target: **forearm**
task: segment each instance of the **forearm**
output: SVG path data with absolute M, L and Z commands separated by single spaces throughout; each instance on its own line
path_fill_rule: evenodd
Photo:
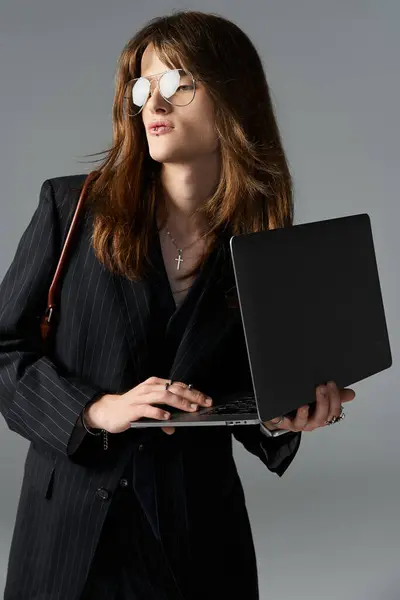
M 33 353 L 21 350 L 5 351 L 3 340 L 0 344 L 0 387 L 1 411 L 9 428 L 38 446 L 42 445 L 51 450 L 65 454 L 69 454 L 68 449 L 70 438 L 79 420 L 79 416 L 84 406 L 104 392 L 78 378 L 71 376 L 61 375 L 52 361 L 47 356 L 35 360 Z

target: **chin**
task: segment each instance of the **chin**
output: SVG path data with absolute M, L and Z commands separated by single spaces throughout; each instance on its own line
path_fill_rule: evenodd
M 155 161 L 160 163 L 181 162 L 185 160 L 185 156 L 181 153 L 177 151 L 174 151 L 166 149 L 164 150 L 159 148 L 157 149 L 151 149 L 150 147 L 149 152 L 150 157 Z

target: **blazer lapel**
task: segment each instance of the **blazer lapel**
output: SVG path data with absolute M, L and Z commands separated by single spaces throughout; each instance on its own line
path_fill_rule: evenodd
M 151 324 L 151 296 L 149 287 L 146 280 L 136 281 L 134 282 L 125 277 L 116 275 L 112 275 L 113 282 L 119 305 L 125 326 L 125 334 L 134 368 L 132 372 L 138 384 L 146 378 L 147 374 L 147 360 L 149 356 L 149 351 Z
M 235 280 L 229 247 L 229 237 L 224 235 L 208 261 L 196 282 L 196 289 L 198 293 L 181 337 L 169 375 L 170 379 L 188 382 L 194 378 L 199 371 L 203 359 L 210 356 L 216 352 L 224 337 L 230 330 L 234 322 L 240 319 L 240 311 L 237 299 Z M 170 321 L 167 330 L 167 337 L 174 322 Z

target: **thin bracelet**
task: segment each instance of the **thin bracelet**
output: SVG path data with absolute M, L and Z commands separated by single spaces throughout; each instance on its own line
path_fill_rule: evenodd
M 102 434 L 103 434 L 103 446 L 104 450 L 108 450 L 108 433 L 105 429 L 101 429 L 97 432 L 95 432 L 88 427 L 85 422 L 83 414 L 85 409 L 83 409 L 81 413 L 81 421 L 83 426 L 87 432 L 91 435 L 98 436 Z

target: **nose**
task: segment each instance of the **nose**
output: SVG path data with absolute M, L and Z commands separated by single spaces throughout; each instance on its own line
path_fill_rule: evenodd
M 150 93 L 149 97 L 147 101 L 147 108 L 152 112 L 159 112 L 160 110 L 165 112 L 169 112 L 171 106 L 162 96 L 160 92 L 156 80 L 151 83 Z

